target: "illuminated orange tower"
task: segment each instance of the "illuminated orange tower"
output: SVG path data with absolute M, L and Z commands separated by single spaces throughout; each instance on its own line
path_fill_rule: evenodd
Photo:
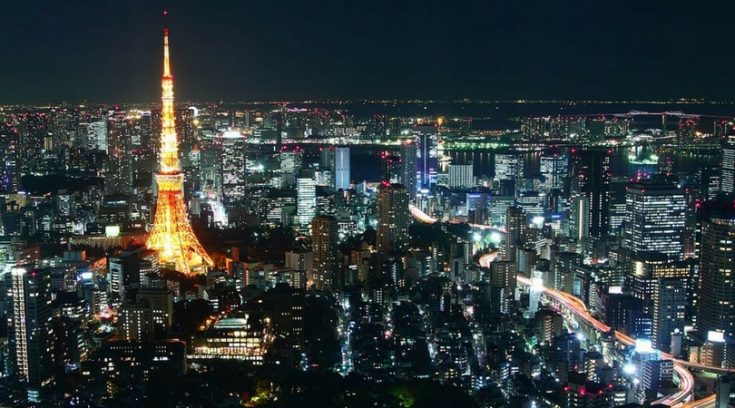
M 189 222 L 183 198 L 183 175 L 181 171 L 178 153 L 178 143 L 175 125 L 173 79 L 170 68 L 168 26 L 164 22 L 164 52 L 162 86 L 162 119 L 160 161 L 160 168 L 156 178 L 158 193 L 153 227 L 146 244 L 148 248 L 158 252 L 161 264 L 175 265 L 176 270 L 188 274 L 204 272 L 206 266 L 214 264 L 199 242 L 193 231 Z M 164 11 L 164 20 L 168 13 Z

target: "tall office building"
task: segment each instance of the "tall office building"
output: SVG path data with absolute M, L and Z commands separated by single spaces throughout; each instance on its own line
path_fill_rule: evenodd
M 335 150 L 335 155 L 333 175 L 334 179 L 334 186 L 335 190 L 348 190 L 350 187 L 351 178 L 350 169 L 350 147 L 337 147 Z
M 409 199 L 408 190 L 401 184 L 392 184 L 384 182 L 379 188 L 377 207 L 377 247 L 379 251 L 385 253 L 393 251 L 403 251 L 408 248 L 409 240 L 408 230 L 410 218 L 409 207 L 408 209 Z
M 686 261 L 673 261 L 667 258 L 665 254 L 648 253 L 645 257 L 635 256 L 631 259 L 628 272 L 624 277 L 624 284 L 627 290 L 635 297 L 642 300 L 642 311 L 652 316 L 653 312 L 653 303 L 659 279 L 679 279 L 687 289 L 690 284 L 692 269 L 692 265 Z
M 735 140 L 732 138 L 722 145 L 722 155 L 720 181 L 720 191 L 726 193 L 732 194 L 735 193 Z
M 540 170 L 541 174 L 544 178 L 544 185 L 547 190 L 554 189 L 562 189 L 564 186 L 564 182 L 568 175 L 568 156 L 564 154 L 554 153 L 549 154 L 545 154 L 540 157 Z
M 495 154 L 494 159 L 494 178 L 496 181 L 507 180 L 515 180 L 523 177 L 523 163 L 517 154 Z
M 52 320 L 51 278 L 47 270 L 37 270 L 22 265 L 12 268 L 5 278 L 5 283 L 8 290 L 8 339 L 11 376 L 20 388 L 27 391 L 27 400 L 30 405 L 46 402 L 55 380 L 54 375 L 53 346 L 54 336 Z
M 438 162 L 434 139 L 438 137 L 438 128 L 430 125 L 418 125 L 413 127 L 413 136 L 417 143 L 418 158 L 419 182 L 422 187 L 427 188 L 434 182 L 438 166 Z
M 637 182 L 629 185 L 626 190 L 626 244 L 633 254 L 642 256 L 653 253 L 664 254 L 669 260 L 682 260 L 684 255 L 684 233 L 686 225 L 686 212 L 687 204 L 684 190 L 664 180 L 654 179 Z
M 683 331 L 684 326 L 687 322 L 686 317 L 687 293 L 687 280 L 679 278 L 659 278 L 655 285 L 653 296 L 652 329 L 652 336 L 651 340 L 655 348 L 666 352 L 670 351 L 671 340 L 671 336 L 675 329 Z
M 401 167 L 401 173 L 400 182 L 405 186 L 409 193 L 409 198 L 412 203 L 416 199 L 417 189 L 417 174 L 418 170 L 417 165 L 417 146 L 415 141 L 410 140 L 402 142 L 400 147 Z
M 321 147 L 319 151 L 320 153 L 320 162 L 319 167 L 321 171 L 321 176 L 324 184 L 334 186 L 336 183 L 334 176 L 335 164 L 336 157 L 335 152 L 336 146 L 330 146 L 328 147 Z
M 222 201 L 224 205 L 230 207 L 240 205 L 244 202 L 246 186 L 245 172 L 246 158 L 246 139 L 244 135 L 237 130 L 227 130 L 219 135 L 222 151 L 221 159 Z
M 588 220 L 588 232 L 581 231 L 578 235 L 586 235 L 594 239 L 604 238 L 608 234 L 609 226 L 609 211 L 610 165 L 609 153 L 607 149 L 594 148 L 585 150 L 580 150 L 573 153 L 572 162 L 571 193 L 579 196 L 578 205 L 587 214 L 580 214 L 579 218 Z
M 17 192 L 20 185 L 20 174 L 18 166 L 19 134 L 18 129 L 10 125 L 0 123 L 0 193 L 10 193 Z
M 516 206 L 512 206 L 507 208 L 505 220 L 506 235 L 503 247 L 503 259 L 506 261 L 516 261 L 516 254 L 518 246 L 520 245 L 523 232 L 526 222 L 526 217 L 521 208 Z
M 105 190 L 108 194 L 115 193 L 131 194 L 133 191 L 133 164 L 131 136 L 132 125 L 127 117 L 126 112 L 119 110 L 111 110 L 108 115 L 107 124 L 107 159 L 105 175 Z
M 283 148 L 279 155 L 279 159 L 281 178 L 281 186 L 284 188 L 292 187 L 295 183 L 297 175 L 301 169 L 302 165 L 302 159 L 303 153 L 301 149 L 297 147 L 296 149 L 290 150 Z
M 735 210 L 730 201 L 721 202 L 707 203 L 702 210 L 703 218 L 701 226 L 699 274 L 700 272 L 700 286 L 698 296 L 698 329 L 702 334 L 711 331 L 723 331 L 728 339 L 734 339 L 735 331 L 735 284 L 733 286 L 735 258 Z
M 314 179 L 309 177 L 301 177 L 297 179 L 297 217 L 298 225 L 302 228 L 307 228 L 316 214 L 316 185 Z
M 317 216 L 311 221 L 312 235 L 313 261 L 313 270 L 310 281 L 318 290 L 331 290 L 336 288 L 339 284 L 338 273 L 338 255 L 337 251 L 338 237 L 338 224 L 336 218 L 332 216 Z
M 449 185 L 450 188 L 472 188 L 475 184 L 473 170 L 473 164 L 468 164 L 464 165 L 448 165 Z
M 626 220 L 627 209 L 626 200 L 626 191 L 628 184 L 627 178 L 623 177 L 616 177 L 611 180 L 610 189 L 609 210 L 610 224 L 609 226 L 611 235 L 619 236 Z
M 576 192 L 571 194 L 570 201 L 569 230 L 568 236 L 571 240 L 578 243 L 583 243 L 589 238 L 590 224 L 590 204 L 589 195 L 580 192 Z

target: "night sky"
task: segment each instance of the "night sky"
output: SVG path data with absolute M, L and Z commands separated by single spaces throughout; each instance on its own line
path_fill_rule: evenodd
M 692 97 L 735 100 L 735 1 L 578 0 L 536 1 L 513 0 L 493 1 L 386 0 L 300 1 L 258 0 L 225 1 L 95 0 L 28 0 L 1 2 L 0 9 L 0 38 L 3 56 L 0 60 L 0 103 L 37 102 L 146 102 L 158 99 L 160 75 L 162 8 L 170 9 L 172 60 L 178 99 L 220 101 L 350 98 L 602 98 L 606 99 Z

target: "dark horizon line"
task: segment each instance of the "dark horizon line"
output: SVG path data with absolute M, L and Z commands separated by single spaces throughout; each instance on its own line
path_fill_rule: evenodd
M 713 104 L 722 105 L 735 104 L 735 99 L 691 97 L 667 98 L 650 98 L 643 98 L 550 98 L 307 98 L 259 100 L 202 100 L 186 99 L 174 102 L 176 105 L 187 104 L 240 104 L 263 105 L 304 104 L 340 104 L 363 103 L 373 104 L 388 103 L 415 104 L 443 104 L 447 103 L 456 104 L 465 103 L 488 104 L 584 104 L 667 104 L 696 105 Z M 160 100 L 150 101 L 103 102 L 82 100 L 77 102 L 63 101 L 22 102 L 14 103 L 0 102 L 0 107 L 45 106 L 103 106 L 126 105 L 148 105 L 161 104 Z

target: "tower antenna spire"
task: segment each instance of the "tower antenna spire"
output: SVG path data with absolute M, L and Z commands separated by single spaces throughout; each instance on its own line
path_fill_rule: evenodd
M 163 25 L 164 47 L 164 56 L 163 77 L 171 77 L 170 61 L 169 50 L 169 41 L 168 18 L 168 11 L 164 9 L 163 14 Z

